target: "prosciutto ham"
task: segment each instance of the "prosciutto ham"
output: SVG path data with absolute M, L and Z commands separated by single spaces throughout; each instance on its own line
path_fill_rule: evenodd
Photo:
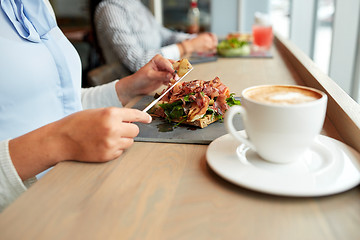
M 230 92 L 228 87 L 223 84 L 218 77 L 213 78 L 215 79 L 209 81 L 199 80 L 195 80 L 187 82 L 181 82 L 179 83 L 163 97 L 162 102 L 172 104 L 181 101 L 184 112 L 187 117 L 186 122 L 192 122 L 201 118 L 206 114 L 209 109 L 213 111 L 214 114 L 222 116 L 229 107 L 226 101 L 230 96 Z M 166 118 L 166 114 L 163 108 L 158 108 L 155 113 L 157 115 Z M 168 85 L 168 87 L 172 86 L 173 82 Z M 162 93 L 166 91 L 165 89 Z

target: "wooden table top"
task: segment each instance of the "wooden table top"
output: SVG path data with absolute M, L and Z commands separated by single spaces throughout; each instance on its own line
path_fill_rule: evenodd
M 332 196 L 308 198 L 280 197 L 251 191 L 225 181 L 211 170 L 206 162 L 207 145 L 203 145 L 137 142 L 118 159 L 107 163 L 96 164 L 92 163 L 64 162 L 56 166 L 10 206 L 0 216 L 0 239 L 274 239 L 278 240 L 283 239 L 360 239 L 360 187 Z M 277 48 L 272 48 L 274 58 L 268 59 L 233 58 L 196 65 L 187 79 L 200 79 L 209 80 L 217 76 L 234 92 L 238 94 L 246 87 L 261 84 L 294 84 L 307 85 L 294 64 Z M 352 137 L 340 134 L 334 120 L 327 117 L 322 133 L 334 138 L 351 143 Z M 360 126 L 355 120 L 354 126 Z

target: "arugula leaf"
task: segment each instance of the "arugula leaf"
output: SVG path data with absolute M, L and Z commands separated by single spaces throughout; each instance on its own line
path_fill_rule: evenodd
M 181 117 L 186 117 L 184 110 L 182 106 L 178 105 L 179 106 L 175 106 L 170 112 L 168 116 L 171 118 L 169 119 L 181 119 Z
M 184 96 L 184 101 L 187 102 L 193 102 L 193 100 L 190 100 L 189 96 L 191 95 L 195 95 L 195 93 L 189 93 L 191 94 L 186 94 L 188 95 Z
M 240 101 L 235 99 L 234 97 L 235 93 L 231 93 L 229 97 L 229 98 L 226 99 L 227 104 L 231 107 L 232 106 L 237 105 L 241 105 L 241 102 Z
M 185 118 L 181 120 L 175 125 L 174 126 L 175 129 L 177 127 L 186 120 L 186 118 Z
M 159 104 L 160 107 L 164 109 L 164 112 L 169 120 L 176 119 L 186 118 L 186 115 L 183 108 L 181 99 L 178 101 L 171 103 L 167 103 Z
M 213 109 L 209 108 L 208 108 L 206 112 L 206 116 L 207 114 L 211 114 L 211 119 L 213 120 L 215 116 L 216 113 Z

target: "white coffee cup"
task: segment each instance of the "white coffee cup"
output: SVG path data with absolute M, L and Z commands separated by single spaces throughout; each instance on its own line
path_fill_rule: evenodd
M 310 147 L 315 137 L 321 132 L 326 114 L 327 99 L 327 95 L 319 90 L 307 87 L 291 85 L 263 85 L 247 88 L 242 93 L 242 106 L 234 106 L 227 110 L 224 118 L 226 127 L 229 133 L 240 142 L 246 145 L 256 152 L 262 158 L 268 161 L 276 163 L 287 163 L 299 159 L 308 147 Z M 233 117 L 240 112 L 242 117 L 247 137 L 242 136 L 236 129 L 233 123 Z

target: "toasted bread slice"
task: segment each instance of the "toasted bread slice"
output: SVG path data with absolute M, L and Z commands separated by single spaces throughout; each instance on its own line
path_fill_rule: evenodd
M 189 59 L 181 59 L 181 60 L 174 62 L 173 65 L 174 70 L 176 70 L 179 77 L 181 77 L 185 75 L 192 67 L 192 66 L 188 60 Z
M 203 128 L 207 127 L 209 125 L 214 122 L 215 122 L 220 119 L 219 118 L 215 116 L 209 114 L 202 117 L 204 118 L 198 119 L 192 122 L 190 121 L 184 121 L 180 123 L 183 124 L 184 124 L 198 127 Z M 178 122 L 180 121 L 174 120 L 171 121 Z

